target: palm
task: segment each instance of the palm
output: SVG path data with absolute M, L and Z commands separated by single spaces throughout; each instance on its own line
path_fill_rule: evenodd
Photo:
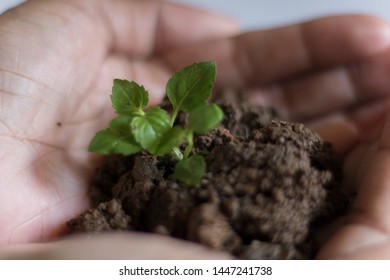
M 0 200 L 1 210 L 0 221 L 2 231 L 0 243 L 24 242 L 50 239 L 64 230 L 64 222 L 88 206 L 87 189 L 89 176 L 94 167 L 96 158 L 87 153 L 87 146 L 94 133 L 106 124 L 112 113 L 109 103 L 110 84 L 114 77 L 133 78 L 142 81 L 148 79 L 146 84 L 154 93 L 155 101 L 163 92 L 160 86 L 165 83 L 164 66 L 159 67 L 150 62 L 146 64 L 141 61 L 134 65 L 125 57 L 111 51 L 106 28 L 95 24 L 98 20 L 83 13 L 75 13 L 73 5 L 64 6 L 61 17 L 70 19 L 76 24 L 66 26 L 66 30 L 58 35 L 58 30 L 65 29 L 60 20 L 56 25 L 40 25 L 40 30 L 36 30 L 33 22 L 15 22 L 23 31 L 16 39 L 25 38 L 31 39 L 30 43 L 19 47 L 17 61 L 14 54 L 15 49 L 3 46 L 1 50 L 2 55 L 14 59 L 3 63 L 4 76 L 10 79 L 19 79 L 18 85 L 10 85 L 2 96 L 1 129 L 2 162 L 7 163 L 1 167 Z M 43 22 L 51 16 L 57 5 L 48 6 L 47 14 L 40 14 L 35 23 Z M 34 20 L 34 13 L 27 17 Z M 33 59 L 32 63 L 24 63 L 29 59 Z M 83 27 L 75 25 L 82 21 Z M 148 73 L 146 78 L 141 73 Z M 36 37 L 36 31 L 40 36 Z

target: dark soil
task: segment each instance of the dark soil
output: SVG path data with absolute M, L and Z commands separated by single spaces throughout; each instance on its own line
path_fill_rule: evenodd
M 195 151 L 208 151 L 206 158 L 208 172 L 199 188 L 189 187 L 169 179 L 175 160 L 168 155 L 160 159 L 143 152 L 129 157 L 115 155 L 106 157 L 103 163 L 97 170 L 91 188 L 91 195 L 95 208 L 89 210 L 67 223 L 71 232 L 97 232 L 111 230 L 129 230 L 150 232 L 167 235 L 200 243 L 212 248 L 225 251 L 244 259 L 309 259 L 314 257 L 318 249 L 314 236 L 317 229 L 331 219 L 344 213 L 348 206 L 348 200 L 341 190 L 342 171 L 342 159 L 333 152 L 330 144 L 325 142 L 315 133 L 300 124 L 280 121 L 274 109 L 255 106 L 235 100 L 234 102 L 224 101 L 218 102 L 225 112 L 225 118 L 222 125 L 207 135 L 197 137 L 195 143 Z

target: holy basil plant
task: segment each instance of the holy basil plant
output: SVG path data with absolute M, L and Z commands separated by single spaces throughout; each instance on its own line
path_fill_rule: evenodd
M 108 128 L 98 132 L 92 140 L 89 146 L 89 151 L 101 154 L 115 154 L 130 155 L 145 150 L 151 154 L 161 156 L 170 153 L 178 160 L 173 173 L 173 178 L 189 185 L 199 185 L 206 171 L 206 164 L 202 155 L 191 154 L 194 134 L 205 134 L 217 126 L 223 118 L 223 112 L 216 104 L 208 103 L 216 75 L 216 67 L 214 62 L 201 62 L 190 65 L 175 73 L 167 83 L 166 92 L 172 107 L 172 114 L 158 106 L 148 107 L 149 95 L 145 88 L 133 81 L 115 79 L 113 85 L 111 99 L 113 107 L 117 115 L 110 123 Z M 188 117 L 185 126 L 173 125 L 180 111 L 186 112 Z M 185 143 L 184 152 L 179 148 Z

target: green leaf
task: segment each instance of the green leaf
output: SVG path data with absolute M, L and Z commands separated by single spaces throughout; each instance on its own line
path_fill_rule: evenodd
M 134 135 L 136 140 L 143 148 L 147 150 L 151 153 L 156 150 L 162 138 L 167 131 L 171 128 L 170 123 L 170 118 L 167 112 L 159 107 L 155 106 L 149 109 L 144 115 L 140 116 L 135 116 L 132 120 L 131 124 Z
M 223 112 L 221 108 L 215 104 L 206 104 L 208 105 L 203 105 L 193 110 L 189 113 L 187 125 L 188 125 L 189 129 L 199 134 L 204 134 L 215 128 L 219 124 L 223 118 Z
M 134 112 L 141 111 L 148 104 L 149 98 L 148 92 L 145 89 L 145 88 L 132 81 L 132 82 L 125 80 L 115 79 L 113 85 L 111 99 L 113 108 L 114 108 L 117 114 L 122 115 L 131 116 Z
M 200 185 L 202 179 L 206 172 L 206 166 L 205 161 L 203 157 L 199 155 L 194 155 L 194 156 L 187 158 L 180 161 L 176 164 L 174 172 L 172 176 L 173 178 L 183 182 L 189 185 L 196 186 Z
M 174 116 L 176 116 L 177 112 L 181 110 L 187 112 L 188 112 L 201 105 L 205 104 L 210 97 L 213 85 L 216 75 L 216 69 L 215 62 L 201 62 L 190 65 L 175 73 L 169 81 L 168 81 L 166 89 L 167 95 L 173 107 Z
M 133 134 L 132 136 L 130 125 L 129 118 L 125 117 L 119 117 L 111 121 L 110 127 L 97 133 L 90 143 L 88 149 L 90 152 L 94 152 L 100 154 L 109 154 L 116 153 L 126 155 L 135 154 L 143 148 L 135 141 Z
M 161 138 L 159 142 L 152 152 L 154 153 L 152 154 L 159 156 L 164 156 L 162 155 L 172 152 L 173 148 L 178 148 L 182 144 L 184 137 L 184 131 L 181 127 L 177 126 L 171 128 L 167 131 L 165 133 Z
M 123 135 L 132 135 L 131 126 L 131 122 L 132 118 L 127 116 L 119 116 L 113 119 L 112 119 L 109 125 L 109 128 L 116 130 L 120 130 Z

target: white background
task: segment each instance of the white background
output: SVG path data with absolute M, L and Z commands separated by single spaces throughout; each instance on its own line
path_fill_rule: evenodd
M 321 16 L 345 13 L 361 13 L 370 14 L 382 17 L 390 23 L 390 0 L 173 0 L 177 2 L 188 3 L 198 6 L 207 8 L 236 18 L 240 21 L 243 28 L 248 29 L 274 27 L 294 22 Z M 22 2 L 22 0 L 0 0 L 0 13 L 12 6 Z
M 186 280 L 190 279 L 197 280 L 228 280 L 232 279 L 247 280 L 263 279 L 268 280 L 278 280 L 293 279 L 310 280 L 314 279 L 318 280 L 341 279 L 366 280 L 372 279 L 379 280 L 389 280 L 390 260 L 368 260 L 364 261 L 354 260 L 339 261 L 335 260 L 325 261 L 298 260 L 294 261 L 284 260 L 248 260 L 244 261 L 240 260 L 118 260 L 114 261 L 90 260 L 81 261 L 73 260 L 58 260 L 54 261 L 44 260 L 23 260 L 17 261 L 5 260 L 0 262 L 0 279 L 13 280 L 22 280 L 29 279 L 50 280 L 54 279 L 59 280 L 77 279 L 112 280 Z M 145 275 L 141 276 L 131 275 L 120 275 L 119 270 L 125 267 L 131 269 L 153 269 L 160 268 L 167 269 L 178 268 L 180 273 L 186 269 L 202 269 L 203 275 L 186 276 L 182 275 L 173 276 L 157 275 Z M 259 275 L 230 275 L 226 273 L 214 275 L 214 266 L 218 272 L 220 267 L 225 271 L 229 267 L 229 273 L 233 273 L 233 268 L 252 268 L 257 271 L 256 267 L 269 267 L 273 270 L 271 275 L 261 275 L 261 269 Z

